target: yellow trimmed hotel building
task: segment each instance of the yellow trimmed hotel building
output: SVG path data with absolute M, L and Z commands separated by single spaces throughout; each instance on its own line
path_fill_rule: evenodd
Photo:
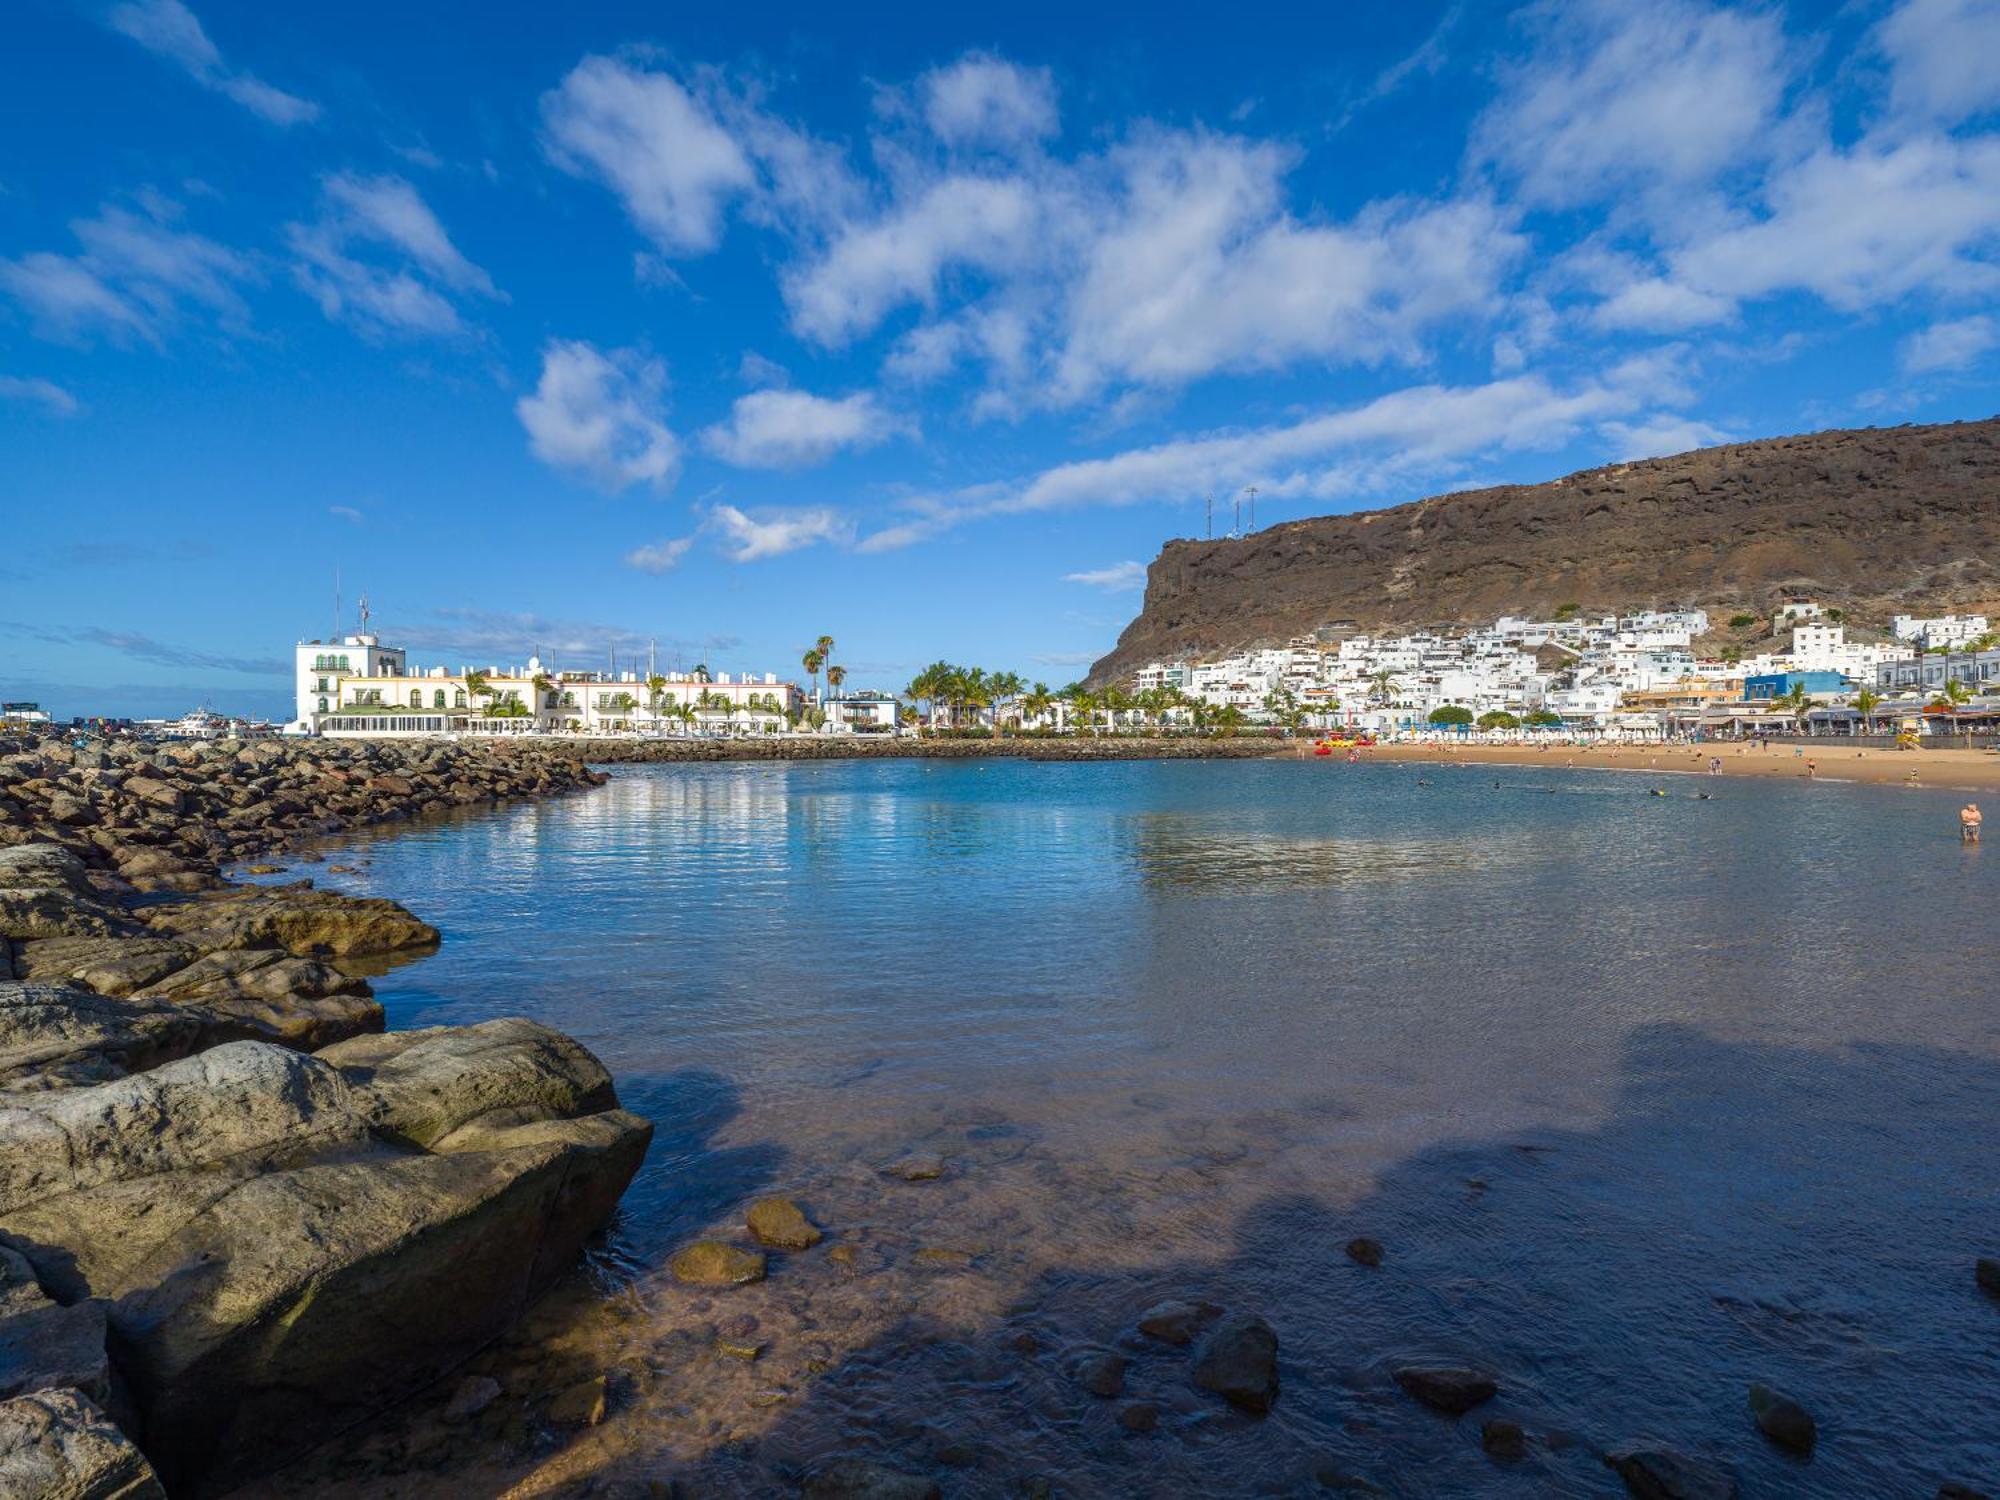
M 399 737 L 451 734 L 668 734 L 747 735 L 780 733 L 807 701 L 799 688 L 770 674 L 662 674 L 649 678 L 635 674 L 549 670 L 533 657 L 520 669 L 411 667 L 403 648 L 387 646 L 368 633 L 333 641 L 305 641 L 295 647 L 296 718 L 288 732 L 336 737 Z

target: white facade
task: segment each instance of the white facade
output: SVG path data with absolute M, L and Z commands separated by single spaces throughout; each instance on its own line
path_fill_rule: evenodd
M 1989 628 L 1988 619 L 1985 615 L 1948 614 L 1932 617 L 1897 615 L 1891 619 L 1891 633 L 1899 639 L 1922 644 L 1929 650 L 1957 650 L 1986 634 Z
M 403 676 L 407 658 L 401 648 L 383 646 L 373 634 L 358 634 L 327 642 L 315 640 L 297 643 L 295 650 L 295 723 L 309 727 L 318 715 L 333 712 L 339 705 L 341 679 L 352 677 L 373 679 Z

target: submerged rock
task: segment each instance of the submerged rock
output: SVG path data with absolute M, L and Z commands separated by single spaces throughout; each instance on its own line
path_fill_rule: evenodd
M 784 1197 L 769 1197 L 751 1204 L 746 1216 L 747 1229 L 758 1242 L 772 1248 L 791 1250 L 809 1249 L 824 1238 L 820 1229 L 813 1225 L 796 1202 Z
M 1137 1323 L 1138 1331 L 1146 1337 L 1178 1347 L 1190 1344 L 1202 1329 L 1221 1315 L 1223 1309 L 1211 1303 L 1170 1300 L 1157 1304 L 1142 1314 Z
M 1809 1455 L 1816 1444 L 1816 1421 L 1803 1406 L 1789 1397 L 1761 1384 L 1751 1384 L 1748 1393 L 1748 1405 L 1759 1429 L 1768 1440 L 1794 1453 Z
M 2000 1297 L 2000 1258 L 1980 1257 L 1975 1264 L 1975 1278 L 1977 1286 L 1990 1293 Z
M 1490 1419 L 1483 1424 L 1481 1430 L 1482 1449 L 1497 1460 L 1509 1462 L 1521 1459 L 1526 1453 L 1525 1435 L 1519 1423 L 1505 1419 Z
M 1078 1384 L 1091 1395 L 1104 1399 L 1112 1399 L 1122 1394 L 1128 1361 L 1117 1353 L 1103 1352 L 1085 1357 L 1077 1366 L 1075 1376 Z
M 1621 1477 L 1636 1500 L 1734 1500 L 1738 1493 L 1734 1478 L 1714 1467 L 1664 1450 L 1629 1450 L 1606 1455 L 1606 1463 Z
M 569 1386 L 558 1393 L 550 1403 L 547 1412 L 548 1421 L 559 1426 L 596 1426 L 603 1421 L 607 1407 L 607 1383 L 605 1375 L 600 1374 Z
M 1348 1258 L 1361 1265 L 1372 1268 L 1380 1266 L 1385 1251 L 1379 1241 L 1368 1237 L 1358 1237 L 1348 1242 L 1344 1248 Z
M 834 1460 L 811 1475 L 803 1485 L 803 1500 L 941 1500 L 941 1490 L 934 1481 L 892 1469 L 872 1461 L 855 1458 Z
M 1193 1379 L 1197 1386 L 1220 1395 L 1237 1408 L 1259 1414 L 1267 1413 L 1275 1402 L 1280 1387 L 1276 1359 L 1279 1344 L 1274 1329 L 1263 1319 L 1253 1314 L 1232 1314 L 1220 1320 L 1203 1336 L 1194 1353 Z
M 499 1382 L 489 1376 L 474 1375 L 463 1378 L 442 1410 L 443 1421 L 454 1423 L 466 1421 L 483 1411 L 503 1392 Z
M 906 1181 L 914 1182 L 935 1180 L 944 1176 L 945 1164 L 940 1156 L 930 1153 L 911 1153 L 883 1168 L 884 1174 Z
M 1410 1396 L 1426 1405 L 1455 1417 L 1492 1398 L 1497 1392 L 1496 1382 L 1484 1373 L 1467 1368 L 1406 1366 L 1394 1371 L 1394 1380 Z
M 763 1280 L 766 1273 L 766 1258 L 761 1252 L 751 1251 L 719 1241 L 700 1241 L 685 1247 L 670 1258 L 669 1269 L 677 1281 L 695 1285 L 724 1286 L 748 1284 Z

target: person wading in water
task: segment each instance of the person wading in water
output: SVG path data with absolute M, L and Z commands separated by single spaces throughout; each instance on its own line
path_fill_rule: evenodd
M 1980 833 L 1983 816 L 1977 804 L 1969 801 L 1960 811 L 1961 836 L 1964 843 L 1979 843 Z

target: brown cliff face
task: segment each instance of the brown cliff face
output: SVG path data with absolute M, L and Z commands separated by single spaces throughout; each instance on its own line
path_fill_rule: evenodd
M 1220 652 L 1340 625 L 1364 629 L 1473 625 L 1507 614 L 1544 618 L 1565 602 L 1590 614 L 1673 607 L 1764 613 L 1786 598 L 1806 596 L 1845 610 L 1855 622 L 1883 627 L 1891 613 L 2000 604 L 2000 418 L 1944 425 L 1837 431 L 1756 441 L 1594 469 L 1538 485 L 1511 485 L 1428 498 L 1384 510 L 1287 522 L 1236 541 L 1169 541 L 1149 569 L 1143 610 L 1089 675 L 1093 684 L 1121 680 L 1149 661 Z

